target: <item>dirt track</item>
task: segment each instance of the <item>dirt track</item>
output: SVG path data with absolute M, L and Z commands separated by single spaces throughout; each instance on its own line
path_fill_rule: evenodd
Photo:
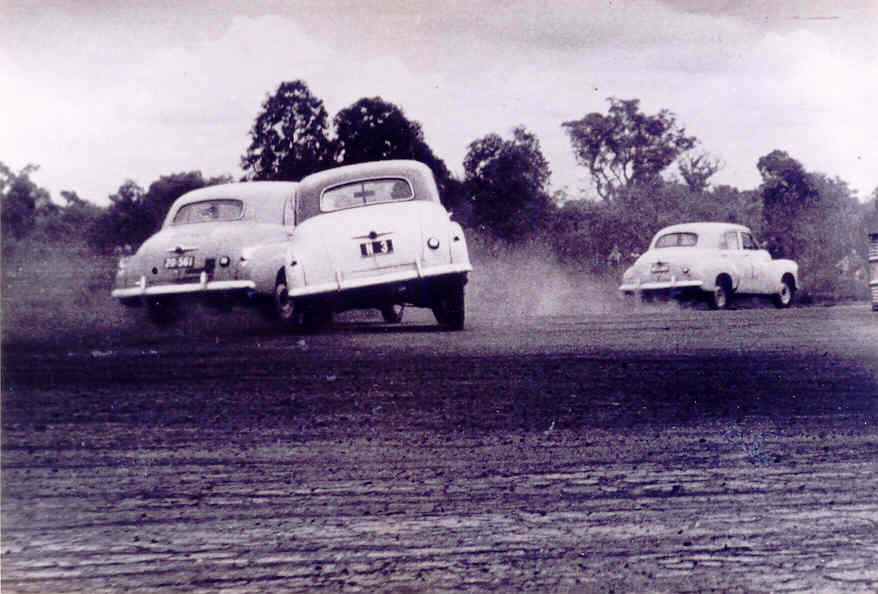
M 4 592 L 419 591 L 878 591 L 878 316 L 862 305 L 783 311 L 757 307 L 728 312 L 650 310 L 627 314 L 529 317 L 515 322 L 475 315 L 463 333 L 434 332 L 431 317 L 416 312 L 400 327 L 349 321 L 320 336 L 286 336 L 262 327 L 199 330 L 197 322 L 179 330 L 124 338 L 99 332 L 40 343 L 3 345 L 2 587 Z

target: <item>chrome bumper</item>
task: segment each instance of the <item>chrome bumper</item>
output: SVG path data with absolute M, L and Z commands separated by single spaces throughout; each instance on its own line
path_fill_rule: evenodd
M 672 277 L 671 281 L 655 282 L 640 282 L 623 284 L 619 287 L 619 291 L 626 292 L 651 291 L 659 291 L 701 287 L 704 281 L 698 280 L 686 280 L 680 281 Z
M 185 294 L 204 292 L 236 290 L 247 289 L 255 289 L 255 282 L 248 280 L 209 281 L 206 272 L 202 272 L 198 283 L 148 285 L 145 276 L 141 276 L 136 286 L 125 288 L 114 289 L 110 295 L 114 298 L 123 298 L 140 297 L 164 295 Z

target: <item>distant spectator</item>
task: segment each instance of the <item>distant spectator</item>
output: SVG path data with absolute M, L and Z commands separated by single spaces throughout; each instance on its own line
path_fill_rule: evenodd
M 622 255 L 620 250 L 615 244 L 610 254 L 606 257 L 606 262 L 608 266 L 617 267 L 620 263 L 622 259 Z

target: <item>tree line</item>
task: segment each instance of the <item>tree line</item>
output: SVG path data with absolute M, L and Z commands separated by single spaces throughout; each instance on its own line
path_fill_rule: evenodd
M 560 262 L 593 273 L 608 271 L 644 249 L 652 234 L 664 225 L 693 220 L 735 221 L 752 227 L 774 255 L 799 260 L 806 283 L 832 283 L 840 275 L 839 262 L 865 263 L 867 231 L 878 228 L 878 187 L 865 205 L 842 179 L 807 170 L 794 157 L 779 149 L 768 153 L 755 163 L 762 180 L 758 188 L 747 190 L 712 184 L 709 179 L 723 167 L 722 161 L 701 148 L 699 140 L 685 130 L 671 111 L 644 114 L 637 99 L 608 98 L 608 111 L 588 113 L 584 118 L 561 123 L 578 163 L 588 170 L 597 197 L 583 198 L 549 190 L 551 172 L 536 136 L 524 126 L 515 127 L 507 139 L 493 132 L 470 143 L 463 162 L 464 178 L 459 180 L 427 144 L 421 124 L 408 118 L 402 108 L 379 97 L 360 99 L 330 118 L 323 101 L 312 94 L 305 81 L 282 82 L 274 93 L 267 96 L 250 131 L 250 142 L 241 157 L 242 180 L 295 180 L 330 167 L 386 159 L 415 159 L 428 165 L 434 173 L 443 203 L 477 238 L 509 245 L 536 244 L 551 250 Z M 120 186 L 105 209 L 83 200 L 74 192 L 62 191 L 60 205 L 29 179 L 36 167 L 30 164 L 17 173 L 0 162 L 0 191 L 4 244 L 29 236 L 44 241 L 79 241 L 102 253 L 134 249 L 158 228 L 174 200 L 192 189 L 233 181 L 231 176 L 206 178 L 198 171 L 167 174 L 143 188 L 129 179 Z

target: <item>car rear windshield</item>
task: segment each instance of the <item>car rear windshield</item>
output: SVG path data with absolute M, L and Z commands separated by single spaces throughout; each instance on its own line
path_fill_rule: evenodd
M 669 233 L 662 236 L 656 241 L 655 248 L 682 247 L 692 247 L 696 245 L 698 237 L 696 233 L 686 232 L 676 232 L 674 233 Z
M 382 178 L 354 182 L 329 188 L 323 192 L 320 202 L 320 208 L 322 212 L 328 212 L 371 204 L 410 200 L 414 197 L 413 189 L 407 180 L 400 178 Z
M 243 202 L 235 199 L 216 199 L 192 203 L 182 206 L 175 215 L 173 221 L 174 225 L 208 222 L 229 221 L 240 219 L 243 213 Z

